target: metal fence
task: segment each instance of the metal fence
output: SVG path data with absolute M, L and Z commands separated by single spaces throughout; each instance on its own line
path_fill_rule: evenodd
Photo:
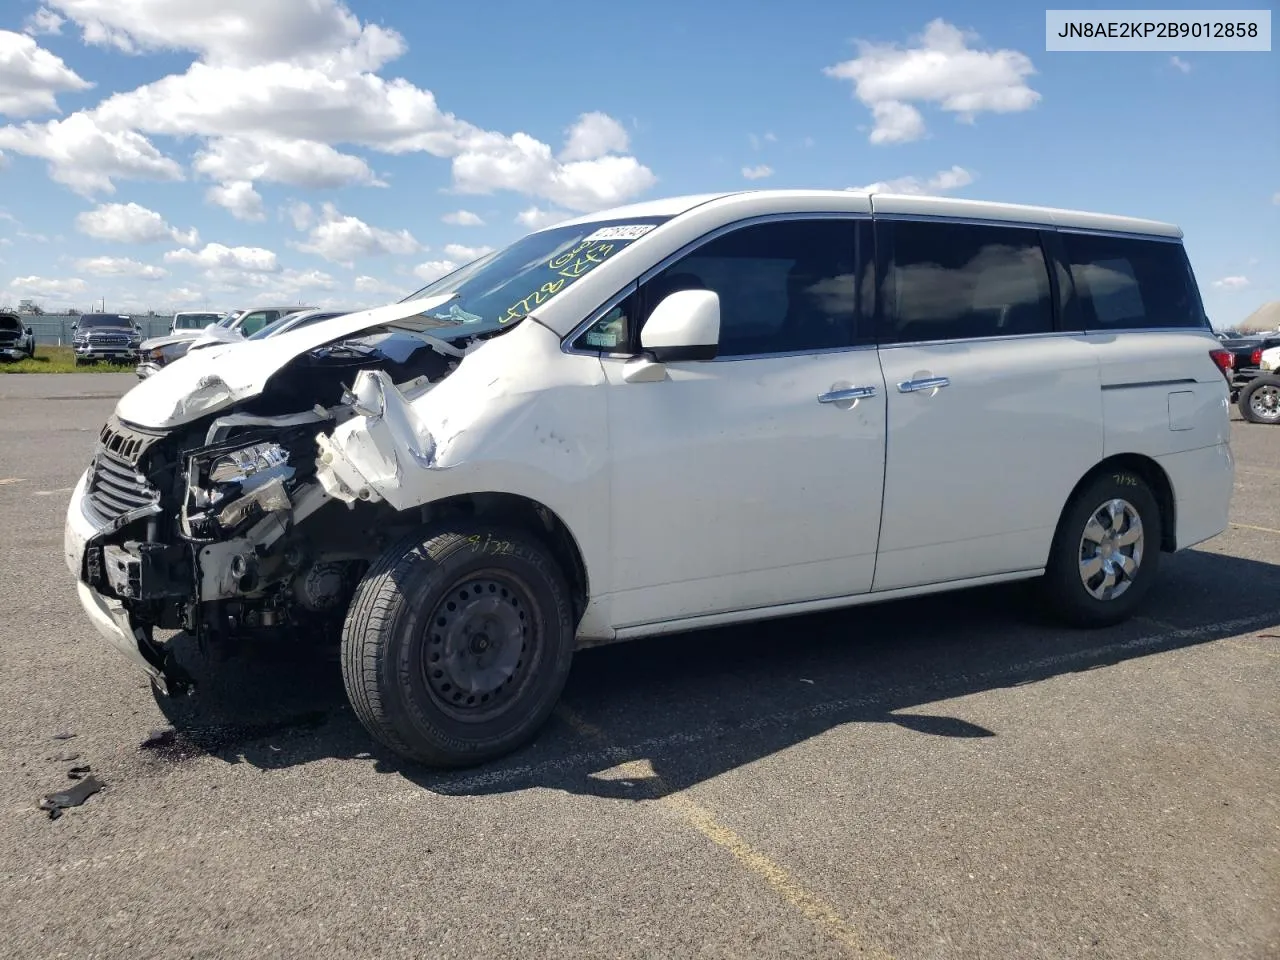
M 30 327 L 35 335 L 37 344 L 46 345 L 70 345 L 72 337 L 72 325 L 76 320 L 77 316 L 48 314 L 38 315 L 23 314 L 19 316 L 23 324 Z M 130 318 L 141 327 L 143 338 L 167 335 L 172 321 L 172 316 L 153 316 L 139 315 Z

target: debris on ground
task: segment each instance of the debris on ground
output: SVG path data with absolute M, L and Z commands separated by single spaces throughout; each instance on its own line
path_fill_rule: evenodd
M 73 767 L 68 770 L 68 778 L 74 780 L 79 780 L 86 776 L 90 771 L 90 765 L 84 765 L 82 766 Z
M 104 785 L 93 776 L 87 776 L 66 790 L 49 794 L 42 798 L 38 805 L 41 810 L 47 811 L 51 820 L 59 819 L 64 809 L 80 806 L 91 796 L 101 790 Z
M 53 735 L 52 739 L 63 741 L 71 739 L 77 736 L 74 732 L 64 732 Z
M 57 762 L 70 762 L 80 759 L 80 753 L 62 753 L 53 756 L 47 757 L 45 759 Z

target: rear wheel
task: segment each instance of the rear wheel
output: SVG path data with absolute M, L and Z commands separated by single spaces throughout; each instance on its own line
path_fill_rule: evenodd
M 1128 619 L 1142 603 L 1157 576 L 1162 539 L 1161 515 L 1155 498 L 1144 478 L 1129 469 L 1110 469 L 1089 481 L 1066 507 L 1055 536 L 1042 585 L 1043 598 L 1057 616 L 1071 625 L 1090 628 L 1110 626 Z
M 1260 376 L 1251 381 L 1240 393 L 1238 404 L 1242 416 L 1251 422 L 1269 424 L 1280 423 L 1280 377 L 1270 376 Z
M 440 767 L 470 766 L 507 754 L 533 738 L 549 716 L 567 679 L 576 640 L 568 586 L 552 555 L 540 542 L 521 532 L 495 529 L 452 529 L 402 540 L 376 561 L 358 586 L 343 628 L 342 670 L 348 696 L 359 719 L 376 739 L 408 759 Z

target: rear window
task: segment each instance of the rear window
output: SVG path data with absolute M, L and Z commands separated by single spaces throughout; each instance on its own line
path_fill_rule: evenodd
M 1209 328 L 1184 247 L 1176 242 L 1062 232 L 1061 238 L 1073 281 L 1085 331 L 1167 328 Z

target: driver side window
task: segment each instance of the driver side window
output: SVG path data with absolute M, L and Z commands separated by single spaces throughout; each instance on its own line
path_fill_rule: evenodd
M 721 312 L 719 357 L 815 352 L 852 346 L 855 342 L 857 221 L 848 219 L 799 219 L 761 223 L 732 231 L 697 248 L 648 281 L 639 291 L 645 318 L 670 293 L 692 289 L 712 290 L 719 295 Z

